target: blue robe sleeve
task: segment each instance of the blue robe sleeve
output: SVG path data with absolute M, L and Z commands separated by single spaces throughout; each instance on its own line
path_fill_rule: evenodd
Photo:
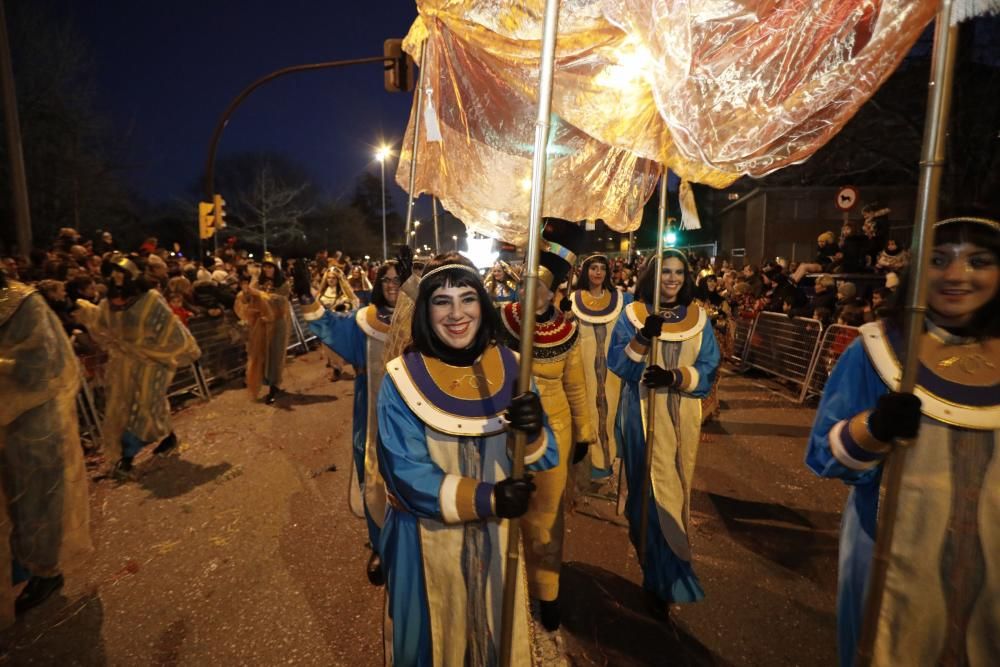
M 609 370 L 624 380 L 636 383 L 640 381 L 646 365 L 645 357 L 640 361 L 635 361 L 625 352 L 635 336 L 637 330 L 632 324 L 623 308 L 612 331 L 612 337 L 609 346 L 607 361 Z
M 322 342 L 343 358 L 346 362 L 359 367 L 366 367 L 366 354 L 365 335 L 355 320 L 356 311 L 346 314 L 334 313 L 324 309 L 319 318 L 308 321 L 309 328 Z
M 443 520 L 438 496 L 446 474 L 432 459 L 426 444 L 425 425 L 408 407 L 399 393 L 391 376 L 386 374 L 379 392 L 377 407 L 379 434 L 379 466 L 388 490 L 407 511 L 419 517 Z
M 835 456 L 831 447 L 830 432 L 840 421 L 849 420 L 874 407 L 879 397 L 889 390 L 872 366 L 862 346 L 861 340 L 857 339 L 849 345 L 836 364 L 827 381 L 811 432 L 805 459 L 806 465 L 816 474 L 823 477 L 839 478 L 850 484 L 867 484 L 877 480 L 881 467 L 877 466 L 867 470 L 858 470 L 847 467 Z

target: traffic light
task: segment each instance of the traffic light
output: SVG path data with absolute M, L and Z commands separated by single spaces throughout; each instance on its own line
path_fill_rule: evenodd
M 389 39 L 384 41 L 384 50 L 383 54 L 386 59 L 384 63 L 384 81 L 385 89 L 389 92 L 409 92 L 414 90 L 416 65 L 414 60 L 402 49 L 402 39 Z
M 215 231 L 221 230 L 226 226 L 225 217 L 225 201 L 220 194 L 215 194 L 213 198 L 214 214 L 213 224 Z
M 212 237 L 215 231 L 214 224 L 215 220 L 214 213 L 214 204 L 206 202 L 199 202 L 199 231 L 201 239 L 207 239 Z

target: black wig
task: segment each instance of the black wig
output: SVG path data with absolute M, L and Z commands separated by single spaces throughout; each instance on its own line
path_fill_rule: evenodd
M 478 271 L 468 259 L 456 252 L 449 252 L 437 256 L 425 266 L 420 284 L 413 315 L 411 332 L 412 338 L 411 347 L 425 355 L 451 362 L 471 363 L 491 344 L 495 343 L 499 325 L 498 315 L 485 289 Z M 435 290 L 444 287 L 472 287 L 477 293 L 481 309 L 480 327 L 468 351 L 456 351 L 439 339 L 433 328 L 430 315 L 431 297 Z M 473 270 L 455 267 L 432 273 L 436 269 L 449 264 L 456 264 L 468 267 Z
M 598 254 L 587 257 L 581 265 L 580 270 L 577 287 L 579 289 L 590 290 L 590 283 L 588 273 L 591 266 L 595 264 L 602 264 L 606 267 L 604 280 L 602 284 L 602 288 L 607 291 L 611 291 L 615 289 L 611 276 L 612 272 L 610 262 L 606 256 Z

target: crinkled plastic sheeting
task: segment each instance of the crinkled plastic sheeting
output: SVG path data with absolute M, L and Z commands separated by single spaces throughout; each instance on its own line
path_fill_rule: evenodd
M 618 232 L 637 228 L 643 205 L 652 193 L 663 163 L 686 180 L 723 188 L 741 175 L 759 176 L 807 158 L 834 135 L 887 78 L 935 13 L 934 3 L 864 0 L 742 2 L 657 0 L 565 0 L 561 3 L 549 147 L 550 156 L 543 215 L 579 220 L 601 218 Z M 426 46 L 424 121 L 421 126 L 415 192 L 436 194 L 444 206 L 474 230 L 521 245 L 526 238 L 544 0 L 526 2 L 419 0 L 420 15 L 404 45 L 417 58 Z M 407 188 L 414 121 L 411 114 L 396 180 Z
M 642 45 L 652 57 L 653 91 L 657 106 L 678 150 L 684 157 L 728 173 L 758 177 L 806 159 L 832 138 L 891 74 L 935 14 L 938 3 L 909 0 L 757 0 L 603 0 L 605 16 Z
M 473 230 L 522 246 L 526 241 L 535 128 L 539 41 L 528 43 L 504 37 L 454 17 L 424 16 L 411 32 L 408 43 L 412 44 L 415 31 L 426 29 L 424 117 L 433 116 L 440 131 L 439 137 L 429 136 L 428 128 L 436 123 L 421 123 L 415 186 L 415 193 L 435 193 L 443 206 Z M 621 231 L 636 229 L 641 221 L 642 209 L 655 187 L 662 169 L 657 162 L 628 150 L 602 142 L 569 122 L 554 105 L 550 121 L 548 170 L 542 215 L 574 220 L 602 218 L 611 228 Z M 402 187 L 408 188 L 414 118 L 411 114 L 396 177 Z

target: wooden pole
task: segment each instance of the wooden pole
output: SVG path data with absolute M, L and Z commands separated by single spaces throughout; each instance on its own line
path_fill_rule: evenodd
M 905 319 L 905 353 L 899 391 L 912 392 L 916 383 L 919 346 L 923 331 L 927 291 L 925 274 L 933 248 L 934 223 L 938 218 L 938 200 L 945 159 L 945 150 L 957 41 L 957 27 L 950 23 L 952 0 L 942 0 L 936 19 L 931 78 L 929 84 L 918 190 L 917 212 L 912 245 L 912 272 L 906 300 Z M 887 458 L 883 480 L 885 495 L 880 507 L 875 547 L 865 604 L 864 618 L 855 665 L 869 665 L 872 660 L 885 586 L 906 452 L 906 443 L 898 441 Z
M 649 517 L 649 502 L 651 482 L 652 451 L 655 433 L 655 421 L 654 417 L 656 389 L 648 387 L 647 400 L 647 420 L 645 442 L 645 458 L 643 476 L 641 486 L 640 505 L 639 560 L 641 566 L 645 567 Z M 658 313 L 660 306 L 663 242 L 665 228 L 667 201 L 667 186 L 668 172 L 665 167 L 660 184 L 660 197 L 658 213 L 655 263 L 655 273 L 653 287 L 653 301 L 649 310 L 650 314 Z M 654 338 L 650 343 L 648 367 L 657 364 L 658 340 Z
M 530 201 L 528 242 L 524 276 L 525 298 L 521 311 L 520 363 L 517 387 L 518 395 L 531 389 L 534 331 L 536 318 L 535 305 L 536 300 L 542 211 L 547 161 L 547 151 L 559 4 L 559 0 L 546 0 L 543 28 L 543 35 L 532 167 L 532 185 Z M 520 528 L 518 519 L 509 519 L 502 614 L 500 663 L 502 667 L 510 667 L 513 653 L 513 627 L 520 566 Z M 515 431 L 511 475 L 515 479 L 523 477 L 526 435 Z

